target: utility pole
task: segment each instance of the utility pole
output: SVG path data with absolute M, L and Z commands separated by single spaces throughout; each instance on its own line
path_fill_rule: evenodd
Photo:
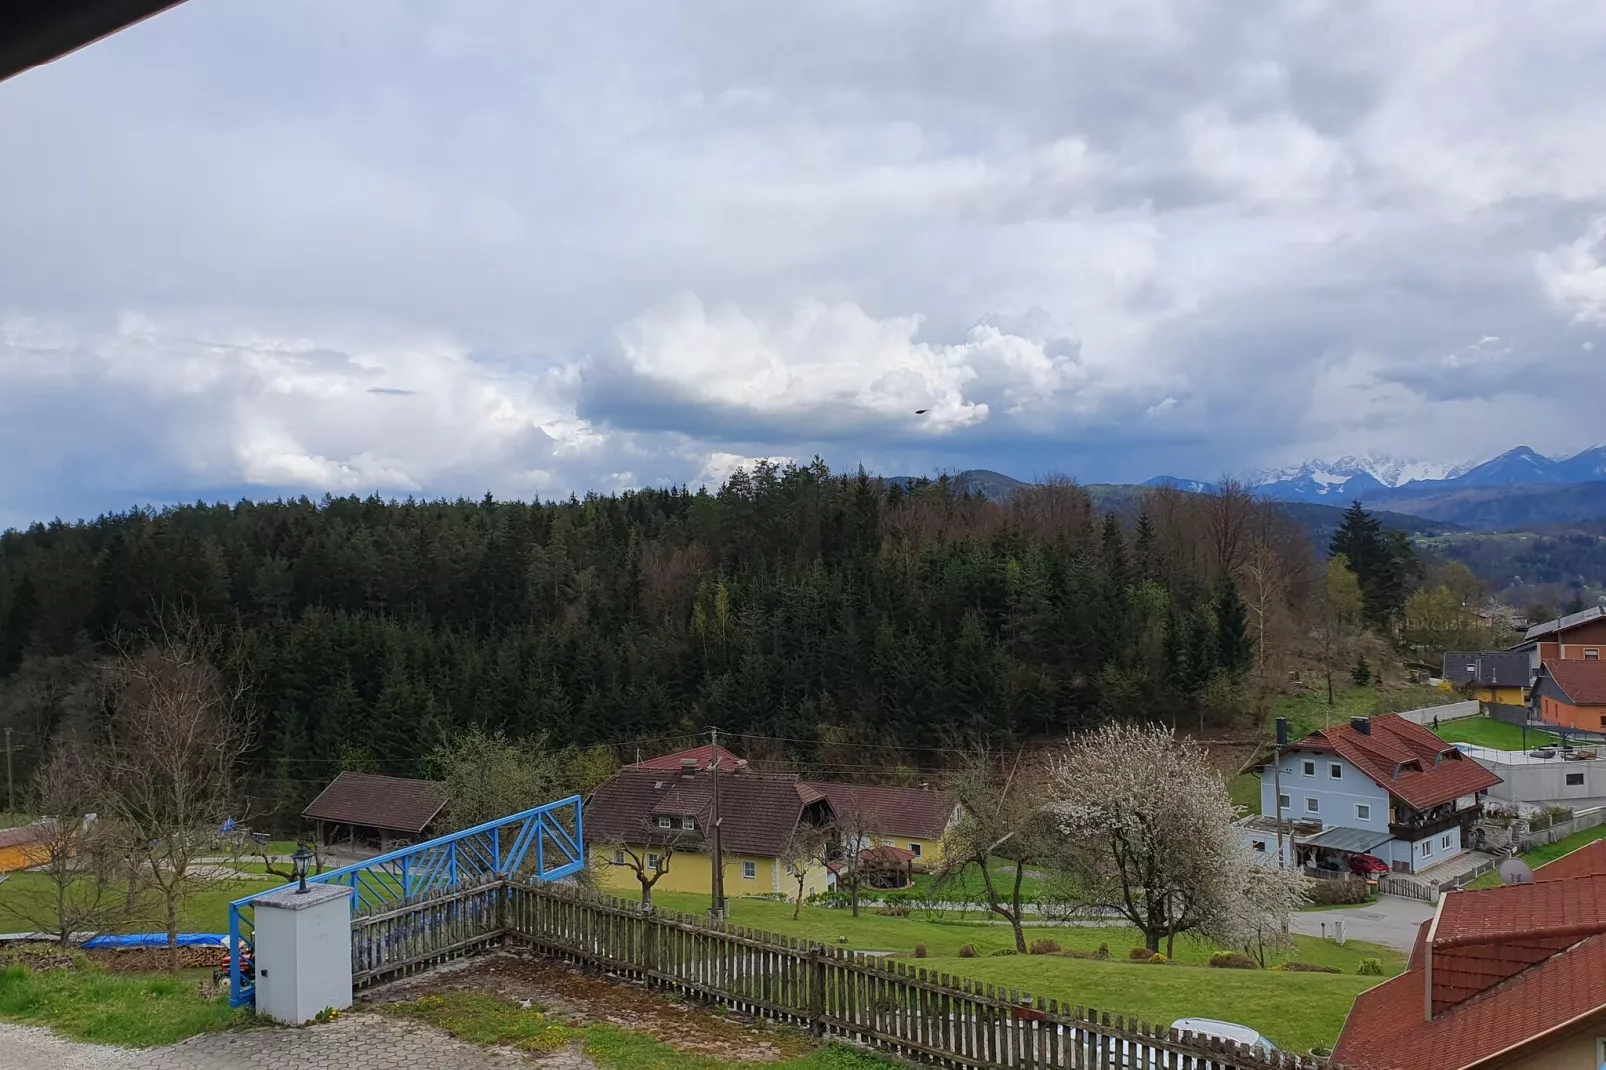
M 8 726 L 4 728 L 4 738 L 6 769 L 8 812 L 15 813 L 16 811 L 12 770 L 12 727 Z
M 1281 760 L 1284 746 L 1288 743 L 1287 719 L 1280 717 L 1275 721 L 1274 768 L 1274 808 L 1277 825 L 1279 868 L 1286 868 L 1288 863 L 1284 855 L 1284 842 L 1285 828 L 1282 810 L 1280 784 Z
M 712 866 L 712 903 L 709 916 L 716 921 L 723 921 L 725 913 L 725 901 L 723 875 L 722 820 L 720 809 L 719 778 L 719 762 L 717 736 L 717 727 L 709 729 L 711 742 L 711 784 Z

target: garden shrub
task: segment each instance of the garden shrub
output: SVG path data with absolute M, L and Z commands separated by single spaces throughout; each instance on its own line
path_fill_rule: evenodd
M 1319 906 L 1360 904 L 1368 901 L 1370 897 L 1370 889 L 1367 881 L 1357 876 L 1337 880 L 1319 879 L 1308 881 L 1304 898 L 1311 904 Z
M 1133 961 L 1146 961 L 1155 953 L 1144 947 L 1133 947 L 1129 953 L 1129 959 Z
M 1111 953 L 1107 943 L 1101 942 L 1095 954 L 1098 959 L 1103 960 L 1107 960 L 1111 958 Z
M 1256 960 L 1243 952 L 1230 950 L 1223 950 L 1212 953 L 1208 965 L 1213 968 L 1228 969 L 1258 969 L 1259 965 Z
M 1016 949 L 1012 948 L 999 948 L 990 953 L 991 957 L 1013 956 L 1018 953 Z
M 1284 962 L 1273 968 L 1281 972 L 1321 973 L 1338 974 L 1343 971 L 1335 967 L 1299 962 Z
M 1054 940 L 1050 938 L 1042 938 L 1032 942 L 1027 953 L 1034 955 L 1049 955 L 1056 954 L 1061 951 L 1060 945 Z
M 957 952 L 957 956 L 961 958 L 974 958 L 978 956 L 978 952 L 974 945 L 968 943 L 961 946 Z
M 1357 969 L 1358 975 L 1373 976 L 1380 976 L 1384 973 L 1380 960 L 1374 957 L 1366 957 L 1361 960 Z
M 927 946 L 923 943 L 916 943 L 914 950 L 914 957 L 922 959 L 927 957 Z
M 1167 956 L 1162 953 L 1155 953 L 1146 961 L 1150 964 L 1155 965 L 1165 965 L 1170 963 L 1171 961 Z

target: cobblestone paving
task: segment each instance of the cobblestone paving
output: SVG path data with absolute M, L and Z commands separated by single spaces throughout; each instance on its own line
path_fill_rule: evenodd
M 420 1024 L 356 1012 L 330 1023 L 299 1028 L 259 1028 L 198 1036 L 170 1047 L 146 1050 L 117 1049 L 66 1042 L 42 1030 L 0 1027 L 0 1070 L 196 1070 L 516 1070 L 594 1070 L 595 1064 L 575 1049 L 535 1058 L 472 1045 Z

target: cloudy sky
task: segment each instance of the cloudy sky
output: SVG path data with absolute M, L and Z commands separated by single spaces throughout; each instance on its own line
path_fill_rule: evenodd
M 0 525 L 152 502 L 308 491 L 533 496 L 718 479 L 746 457 L 812 457 L 887 473 L 975 467 L 1104 481 L 1218 473 L 1361 450 L 1431 459 L 1483 458 L 1519 442 L 1560 454 L 1598 442 L 1606 383 L 1606 4 L 1181 0 L 818 0 L 799 5 L 728 0 L 439 1 L 193 0 L 144 24 L 0 86 Z

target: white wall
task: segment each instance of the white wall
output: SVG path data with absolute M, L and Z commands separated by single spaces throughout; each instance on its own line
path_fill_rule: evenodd
M 1502 778 L 1502 783 L 1494 785 L 1486 793 L 1492 797 L 1509 801 L 1533 803 L 1558 800 L 1606 797 L 1606 759 L 1570 762 L 1557 758 L 1550 761 L 1513 765 L 1479 759 L 1479 764 Z M 1569 774 L 1581 779 L 1582 783 L 1570 785 L 1566 782 Z

